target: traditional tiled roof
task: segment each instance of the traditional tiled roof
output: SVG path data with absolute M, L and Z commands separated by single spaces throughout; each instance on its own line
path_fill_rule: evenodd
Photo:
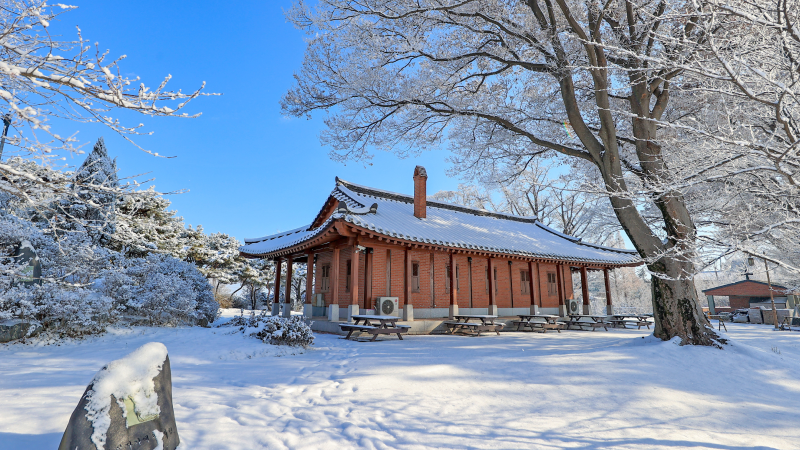
M 320 225 L 312 229 L 308 226 L 270 236 L 245 240 L 247 245 L 240 248 L 240 252 L 253 256 L 267 255 L 312 239 L 324 231 L 332 220 L 338 219 L 387 237 L 437 246 L 528 257 L 604 265 L 629 265 L 641 263 L 636 251 L 601 246 L 582 242 L 577 238 L 566 235 L 544 225 L 533 218 L 499 213 L 436 201 L 427 201 L 426 219 L 414 217 L 412 196 L 385 191 L 357 185 L 336 178 L 336 187 L 330 195 L 341 203 L 339 207 Z

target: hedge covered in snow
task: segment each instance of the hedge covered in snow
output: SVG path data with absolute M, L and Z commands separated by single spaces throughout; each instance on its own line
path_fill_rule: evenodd
M 241 315 L 236 316 L 228 322 L 222 326 L 238 327 L 240 332 L 257 338 L 269 344 L 276 345 L 283 345 L 307 348 L 313 344 L 314 336 L 309 324 L 304 320 L 303 316 L 295 315 L 288 318 L 270 315 L 263 309 L 259 315 L 251 312 L 249 316 L 245 316 L 243 310 Z

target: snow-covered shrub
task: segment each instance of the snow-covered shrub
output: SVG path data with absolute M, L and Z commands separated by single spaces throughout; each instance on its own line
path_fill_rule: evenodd
M 201 321 L 213 322 L 217 317 L 219 306 L 214 299 L 213 291 L 207 280 L 193 264 L 182 261 L 168 255 L 152 254 L 144 258 L 121 259 L 123 267 L 105 271 L 99 284 L 100 291 L 112 298 L 122 306 L 127 313 L 146 317 L 151 324 L 160 325 L 195 324 Z
M 312 345 L 314 338 L 313 333 L 310 327 L 305 321 L 302 316 L 297 315 L 286 318 L 278 316 L 266 316 L 263 329 L 254 335 L 266 343 L 277 345 L 297 346 L 306 348 Z
M 228 322 L 224 326 L 239 327 L 239 331 L 248 334 L 248 327 L 257 330 L 249 334 L 269 344 L 276 345 L 286 345 L 307 348 L 313 344 L 314 336 L 309 324 L 305 321 L 303 317 L 298 315 L 287 318 L 276 316 L 268 315 L 266 310 L 262 310 L 260 314 L 251 313 L 247 317 L 243 311 Z
M 111 298 L 91 289 L 76 288 L 53 283 L 45 283 L 29 287 L 18 285 L 0 295 L 0 319 L 16 318 L 39 321 L 46 331 L 59 336 L 77 337 L 99 333 L 105 330 L 105 326 L 114 319 L 114 303 Z

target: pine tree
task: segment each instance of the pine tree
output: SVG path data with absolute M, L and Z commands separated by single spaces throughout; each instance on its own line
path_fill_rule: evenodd
M 111 244 L 116 229 L 115 224 L 116 220 L 115 215 L 119 184 L 116 162 L 109 157 L 102 137 L 98 139 L 93 149 L 73 176 L 73 181 L 70 187 L 71 195 L 59 201 L 57 209 L 59 218 L 63 217 L 65 223 L 61 231 L 86 231 L 93 242 L 99 245 L 107 246 Z

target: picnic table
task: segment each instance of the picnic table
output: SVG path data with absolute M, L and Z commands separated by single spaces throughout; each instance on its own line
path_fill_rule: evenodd
M 582 327 L 589 327 L 594 331 L 598 328 L 603 328 L 607 331 L 608 322 L 605 321 L 608 316 L 604 315 L 569 314 L 570 320 L 565 323 L 568 330 L 572 326 L 577 326 L 581 330 L 585 329 Z M 588 320 L 582 320 L 584 319 L 590 319 Z
M 648 330 L 651 323 L 649 319 L 653 316 L 652 315 L 646 314 L 613 314 L 610 321 L 616 329 L 617 326 L 622 326 L 622 328 L 627 328 L 626 325 L 636 325 L 638 330 L 642 326 L 646 326 Z
M 410 325 L 397 325 L 397 321 L 401 320 L 399 317 L 378 315 L 353 315 L 354 324 L 338 324 L 343 331 L 349 331 L 345 339 L 349 339 L 355 332 L 372 334 L 370 341 L 375 341 L 380 334 L 396 334 L 399 339 L 403 340 L 402 335 L 408 332 Z
M 454 321 L 445 321 L 444 323 L 447 327 L 451 335 L 457 332 L 464 334 L 472 334 L 480 336 L 482 331 L 495 331 L 499 336 L 499 332 L 505 325 L 493 323 L 498 316 L 494 315 L 453 315 Z M 474 323 L 469 321 L 474 319 Z
M 511 322 L 517 325 L 517 332 L 527 328 L 532 331 L 541 329 L 541 332 L 546 332 L 547 329 L 554 329 L 560 333 L 560 329 L 564 327 L 564 323 L 556 321 L 561 317 L 556 315 L 522 314 L 517 316 L 521 319 Z

